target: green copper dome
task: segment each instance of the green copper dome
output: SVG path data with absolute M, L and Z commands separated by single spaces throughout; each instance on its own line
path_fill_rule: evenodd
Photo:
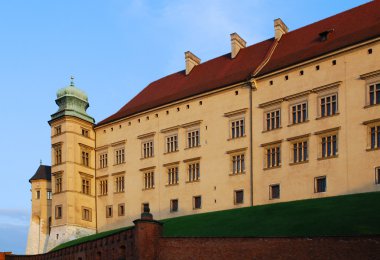
M 92 117 L 87 114 L 86 111 L 89 106 L 88 98 L 85 92 L 74 86 L 73 79 L 72 76 L 70 85 L 57 91 L 57 96 L 56 103 L 59 107 L 58 111 L 51 116 L 51 120 L 55 120 L 64 116 L 71 116 L 76 117 L 89 122 L 93 123 L 96 121 Z

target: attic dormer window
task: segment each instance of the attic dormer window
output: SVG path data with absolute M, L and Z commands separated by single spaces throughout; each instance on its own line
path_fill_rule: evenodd
M 324 31 L 320 33 L 319 32 L 320 39 L 321 41 L 325 41 L 329 39 L 334 31 L 334 29 L 331 29 Z

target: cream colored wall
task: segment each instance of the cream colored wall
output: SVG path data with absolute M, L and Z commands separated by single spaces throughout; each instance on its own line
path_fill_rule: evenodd
M 362 192 L 380 190 L 380 185 L 375 185 L 375 167 L 380 166 L 380 151 L 366 151 L 367 145 L 367 126 L 363 125 L 364 121 L 380 118 L 380 111 L 378 106 L 365 109 L 366 81 L 359 79 L 360 75 L 375 71 L 380 69 L 380 43 L 373 43 L 342 54 L 337 54 L 312 63 L 289 70 L 257 81 L 257 89 L 253 94 L 253 144 L 254 204 L 262 204 Z M 315 88 L 341 81 L 336 90 L 338 94 L 338 105 L 339 115 L 316 120 L 319 107 L 317 101 L 320 93 L 312 92 L 306 96 L 309 106 L 309 122 L 289 126 L 291 101 L 284 100 L 280 103 L 281 109 L 281 128 L 264 133 L 264 112 L 269 108 L 259 108 L 258 105 L 305 91 L 309 91 Z M 324 160 L 318 160 L 318 150 L 320 149 L 319 136 L 314 133 L 336 127 L 341 127 L 338 131 L 338 157 Z M 310 133 L 309 142 L 309 163 L 290 166 L 291 144 L 286 139 Z M 278 140 L 282 140 L 281 145 L 282 164 L 280 168 L 264 170 L 264 148 L 260 145 Z M 327 191 L 323 193 L 314 193 L 314 177 L 327 175 Z M 270 184 L 280 184 L 281 194 L 279 199 L 269 200 L 269 188 Z M 335 59 L 338 64 L 333 67 L 331 63 Z M 371 55 L 366 51 L 370 48 L 374 51 Z M 315 70 L 316 65 L 320 65 L 320 71 Z M 303 77 L 299 74 L 301 70 L 305 71 Z M 286 75 L 290 76 L 288 80 L 284 79 Z M 268 84 L 272 79 L 273 85 Z
M 161 219 L 190 214 L 234 208 L 250 205 L 249 194 L 250 184 L 248 151 L 249 147 L 249 121 L 248 110 L 242 115 L 245 119 L 246 129 L 246 137 L 230 140 L 229 123 L 230 119 L 223 114 L 249 107 L 249 88 L 236 87 L 231 89 L 199 98 L 194 99 L 164 108 L 155 110 L 120 122 L 96 128 L 97 164 L 101 153 L 108 151 L 108 167 L 104 169 L 97 169 L 97 180 L 108 177 L 108 195 L 97 197 L 98 227 L 100 231 L 111 229 L 127 225 L 131 225 L 133 220 L 140 217 L 142 203 L 149 202 L 151 211 L 156 219 Z M 231 168 L 230 155 L 225 152 L 246 147 L 246 173 L 238 176 L 230 176 Z M 199 123 L 201 147 L 186 149 L 186 129 L 181 125 L 193 122 L 203 120 Z M 186 183 L 187 165 L 184 160 L 200 157 L 200 182 Z M 141 145 L 142 141 L 138 136 L 154 132 L 154 158 L 141 159 Z M 167 186 L 167 170 L 163 165 L 179 161 L 179 184 L 174 186 Z M 143 173 L 140 169 L 155 166 L 155 188 L 150 190 L 143 190 Z M 179 152 L 165 154 L 165 136 L 178 132 Z M 125 141 L 125 164 L 119 165 L 114 165 L 114 149 L 120 146 L 112 146 L 112 144 L 121 141 Z M 114 174 L 125 171 L 125 193 L 114 194 Z M 244 189 L 244 205 L 234 205 L 234 196 L 232 192 L 236 189 Z M 202 195 L 202 209 L 193 210 L 193 196 Z M 170 199 L 179 199 L 179 212 L 170 214 Z M 125 217 L 118 217 L 117 208 L 118 203 L 126 203 L 126 213 Z M 113 205 L 113 218 L 106 218 L 105 209 L 107 205 Z M 160 131 L 176 126 L 174 130 L 164 133 Z M 238 96 L 234 92 L 238 90 Z M 202 100 L 202 105 L 198 104 Z M 169 111 L 168 116 L 165 111 Z
M 79 228 L 96 229 L 95 198 L 95 134 L 90 123 L 73 117 L 65 117 L 51 122 L 52 162 L 52 181 L 53 193 L 52 216 L 52 225 L 55 236 L 50 239 L 57 240 L 56 236 L 61 237 L 65 237 L 65 230 L 60 227 L 65 226 L 76 226 Z M 54 144 L 61 143 L 62 149 L 62 164 L 55 164 Z M 82 193 L 82 176 L 89 178 L 91 183 L 90 195 Z M 84 146 L 90 154 L 89 167 L 82 165 L 81 151 Z M 92 209 L 92 217 L 91 221 L 86 221 L 82 219 L 82 206 Z M 59 173 L 62 177 L 62 192 L 56 193 L 56 177 Z M 62 205 L 62 219 L 55 219 L 55 209 L 57 205 Z M 82 136 L 82 128 L 89 130 L 89 137 Z M 55 135 L 55 127 L 61 125 L 61 134 Z M 49 244 L 58 244 L 54 241 Z

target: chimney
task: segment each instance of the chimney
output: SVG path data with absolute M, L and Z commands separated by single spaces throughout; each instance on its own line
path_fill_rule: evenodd
M 194 67 L 200 64 L 201 62 L 201 60 L 199 58 L 189 51 L 188 51 L 186 52 L 185 52 L 186 70 L 186 75 L 188 75 Z
M 241 49 L 246 47 L 246 41 L 240 37 L 237 33 L 232 33 L 231 35 L 230 33 L 231 41 L 231 58 L 234 59 L 237 55 L 240 50 Z
M 279 40 L 282 36 L 282 35 L 287 33 L 288 32 L 288 28 L 283 21 L 279 18 L 274 20 L 275 37 L 276 40 Z

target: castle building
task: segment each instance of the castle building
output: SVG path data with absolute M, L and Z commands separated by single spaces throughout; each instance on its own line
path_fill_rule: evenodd
M 32 213 L 27 253 L 33 254 L 49 250 L 59 244 L 85 235 L 131 225 L 133 220 L 138 218 L 143 208 L 148 206 L 156 219 L 163 219 L 192 214 L 272 203 L 380 190 L 380 63 L 380 1 L 373 1 L 290 32 L 281 18 L 274 21 L 274 37 L 250 46 L 236 33 L 231 34 L 231 53 L 203 62 L 191 52 L 185 52 L 185 70 L 169 75 L 150 84 L 116 113 L 96 124 L 86 112 L 88 105 L 87 96 L 72 84 L 57 93 L 58 112 L 51 116 L 52 165 L 50 174 L 48 166 L 41 166 L 32 180 Z

